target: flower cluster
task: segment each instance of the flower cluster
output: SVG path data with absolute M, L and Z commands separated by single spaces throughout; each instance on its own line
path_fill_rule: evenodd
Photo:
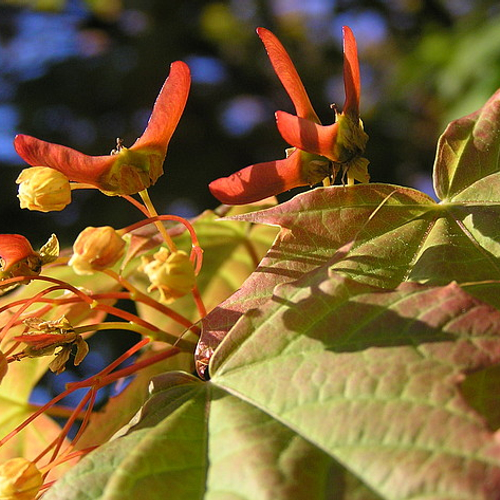
M 280 110 L 275 114 L 279 132 L 292 148 L 287 150 L 285 159 L 251 165 L 226 178 L 221 178 L 212 182 L 209 187 L 213 195 L 223 203 L 230 204 L 242 204 L 251 203 L 278 194 L 296 187 L 316 184 L 324 180 L 334 178 L 340 169 L 347 178 L 348 185 L 352 185 L 354 181 L 369 182 L 369 175 L 367 169 L 368 161 L 362 157 L 368 138 L 359 115 L 360 89 L 360 76 L 356 42 L 350 27 L 344 27 L 344 82 L 346 98 L 341 114 L 334 107 L 335 123 L 327 126 L 322 125 L 311 103 L 307 93 L 292 61 L 283 46 L 274 34 L 262 27 L 257 30 L 276 73 L 295 106 L 296 117 Z
M 15 150 L 31 166 L 21 172 L 17 180 L 20 208 L 44 212 L 64 210 L 72 201 L 72 189 L 96 189 L 109 196 L 121 196 L 139 209 L 144 218 L 126 227 L 117 229 L 110 226 L 85 228 L 75 240 L 72 251 L 61 251 L 54 235 L 37 252 L 26 237 L 15 234 L 0 234 L 0 294 L 12 291 L 0 308 L 0 378 L 9 376 L 11 363 L 29 360 L 33 363 L 50 356 L 50 362 L 40 367 L 61 374 L 74 354 L 73 365 L 82 363 L 89 351 L 88 337 L 104 330 L 124 330 L 139 335 L 140 340 L 110 365 L 83 381 L 69 384 L 63 393 L 34 413 L 0 441 L 0 448 L 44 412 L 55 408 L 59 401 L 78 389 L 89 390 L 75 409 L 57 407 L 58 415 L 65 414 L 67 423 L 49 445 L 41 451 L 34 462 L 15 456 L 0 466 L 0 498 L 31 500 L 38 495 L 47 473 L 61 463 L 83 456 L 89 449 L 73 451 L 90 419 L 98 389 L 181 352 L 194 353 L 195 343 L 183 335 L 187 332 L 200 337 L 198 322 L 207 315 L 207 307 L 199 289 L 198 276 L 202 268 L 202 251 L 192 222 L 178 216 L 158 214 L 147 192 L 162 174 L 169 143 L 185 108 L 190 88 L 190 71 L 185 63 L 178 61 L 171 64 L 170 73 L 157 98 L 145 132 L 127 149 L 118 138 L 116 148 L 106 156 L 89 156 L 71 148 L 24 135 L 15 136 Z M 296 187 L 331 182 L 340 171 L 349 186 L 355 181 L 368 182 L 367 161 L 362 156 L 368 138 L 359 117 L 360 78 L 355 39 L 350 29 L 344 26 L 344 78 L 346 98 L 342 113 L 334 109 L 335 121 L 331 126 L 321 124 L 289 55 L 274 34 L 262 27 L 257 30 L 276 73 L 295 106 L 296 116 L 278 110 L 276 117 L 278 131 L 290 146 L 284 159 L 248 166 L 228 177 L 215 180 L 208 186 L 215 197 L 225 204 L 238 205 L 258 201 Z M 123 368 L 122 364 L 149 345 L 148 357 Z M 78 421 L 82 421 L 71 446 L 64 447 L 71 428 Z M 136 313 L 117 305 L 122 299 L 134 304 Z M 41 473 L 37 463 L 50 453 L 51 457 Z M 191 308 L 182 309 L 178 304 L 189 300 Z M 154 313 L 143 315 L 145 309 Z M 177 241 L 179 235 L 188 237 Z M 202 361 L 208 363 L 208 354 Z

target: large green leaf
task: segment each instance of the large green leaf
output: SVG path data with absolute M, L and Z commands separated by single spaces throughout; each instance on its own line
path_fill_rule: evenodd
M 438 204 L 423 193 L 407 188 L 383 184 L 362 184 L 351 187 L 333 187 L 315 189 L 276 207 L 235 217 L 239 220 L 280 226 L 281 231 L 275 244 L 255 272 L 239 291 L 218 307 L 205 320 L 204 343 L 213 349 L 246 310 L 257 307 L 269 298 L 277 284 L 291 282 L 337 255 L 334 268 L 363 283 L 389 288 L 396 287 L 400 282 L 409 281 L 441 285 L 454 281 L 461 283 L 475 283 L 470 292 L 500 307 L 500 296 L 497 285 L 500 279 L 500 247 L 498 224 L 500 217 L 500 176 L 498 160 L 500 145 L 500 92 L 496 92 L 480 111 L 451 124 L 440 139 L 434 173 L 435 190 L 444 199 Z
M 389 292 L 345 278 L 324 266 L 292 284 L 280 285 L 271 300 L 254 313 L 245 314 L 224 340 L 211 361 L 212 381 L 203 383 L 188 375 L 169 373 L 156 380 L 154 393 L 125 435 L 104 446 L 84 460 L 49 492 L 48 499 L 189 498 L 261 500 L 259 499 L 379 498 L 404 500 L 419 497 L 445 500 L 449 498 L 494 499 L 500 485 L 500 445 L 483 417 L 467 404 L 458 388 L 466 373 L 500 362 L 500 312 L 466 293 L 457 284 L 435 287 L 409 283 Z
M 330 493 L 335 477 L 336 465 L 330 457 L 260 410 L 210 383 L 203 383 L 187 374 L 171 373 L 156 379 L 152 396 L 138 416 L 138 421 L 129 434 L 112 441 L 87 457 L 48 492 L 46 499 L 100 499 L 104 500 L 173 499 L 177 500 L 214 499 L 263 499 L 276 500 L 293 498 L 310 500 L 332 498 Z
M 470 296 L 455 284 L 437 288 L 407 283 L 392 291 L 378 290 L 332 273 L 326 265 L 321 271 L 311 273 L 295 283 L 278 286 L 272 299 L 257 311 L 243 316 L 215 353 L 211 366 L 212 383 L 253 404 L 336 458 L 384 498 L 398 500 L 421 497 L 437 499 L 457 498 L 478 499 L 494 498 L 500 487 L 500 445 L 482 417 L 466 403 L 458 387 L 466 373 L 500 362 L 500 312 Z

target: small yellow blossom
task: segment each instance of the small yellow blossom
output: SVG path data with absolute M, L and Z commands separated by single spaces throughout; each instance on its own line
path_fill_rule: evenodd
M 70 183 L 67 177 L 63 174 L 51 168 L 38 166 L 25 169 L 21 172 L 16 181 L 19 185 L 18 194 L 21 208 L 25 208 L 42 212 L 59 211 L 63 210 L 67 205 L 71 203 L 71 192 Z
M 79 234 L 73 246 L 73 255 L 68 263 L 76 273 L 81 275 L 92 274 L 96 271 L 107 269 L 115 265 L 122 256 L 124 252 L 125 242 L 115 229 L 109 226 L 102 227 L 88 227 Z
M 38 493 L 43 483 L 42 473 L 38 469 L 33 463 L 20 457 L 11 459 L 0 465 L 0 500 L 33 500 Z
M 183 251 L 179 251 L 171 252 L 165 248 L 162 248 L 152 256 L 154 257 L 143 257 L 143 263 L 140 270 L 147 274 L 151 283 L 148 289 L 148 292 L 158 289 L 160 293 L 160 301 L 166 304 L 174 302 L 177 299 L 189 293 L 195 285 L 195 274 L 194 267 L 187 253 Z

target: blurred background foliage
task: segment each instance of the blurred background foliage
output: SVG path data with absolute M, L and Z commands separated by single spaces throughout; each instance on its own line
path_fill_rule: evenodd
M 164 175 L 150 193 L 159 211 L 190 216 L 218 205 L 206 187 L 210 181 L 252 163 L 282 158 L 286 145 L 275 128 L 274 111 L 294 109 L 274 73 L 254 29 L 261 25 L 275 32 L 290 52 L 323 123 L 332 123 L 331 103 L 343 104 L 341 26 L 350 25 L 358 40 L 362 77 L 362 117 L 370 137 L 367 150 L 372 181 L 393 182 L 432 192 L 430 175 L 437 139 L 448 122 L 478 109 L 500 85 L 500 5 L 497 0 L 29 0 L 0 0 L 0 166 L 2 170 L 1 233 L 24 233 L 38 246 L 53 232 L 67 245 L 88 225 L 112 225 L 118 228 L 140 219 L 140 214 L 121 199 L 112 199 L 93 191 L 76 191 L 73 203 L 60 213 L 43 214 L 19 209 L 15 179 L 24 165 L 11 147 L 15 133 L 24 133 L 76 148 L 88 154 L 108 154 L 120 136 L 128 146 L 143 132 L 154 101 L 173 60 L 185 60 L 192 69 L 193 85 L 186 111 L 170 145 Z

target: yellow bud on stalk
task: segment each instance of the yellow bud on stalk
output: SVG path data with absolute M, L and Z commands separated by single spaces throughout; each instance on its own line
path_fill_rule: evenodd
M 125 242 L 115 229 L 109 226 L 102 227 L 88 227 L 79 234 L 73 246 L 73 255 L 70 260 L 68 265 L 72 266 L 75 272 L 80 275 L 92 274 L 96 271 L 104 270 L 115 265 L 122 256 L 124 252 Z
M 43 483 L 42 473 L 38 469 L 33 463 L 20 457 L 11 459 L 0 465 L 0 500 L 33 500 L 38 493 Z
M 59 211 L 63 210 L 67 205 L 71 203 L 71 192 L 70 183 L 67 177 L 63 174 L 51 168 L 39 166 L 40 167 L 33 167 L 22 170 L 16 181 L 19 185 L 18 194 L 21 208 L 25 208 L 42 212 Z
M 186 252 L 180 251 L 171 252 L 165 248 L 162 248 L 151 257 L 143 257 L 143 263 L 140 270 L 147 274 L 151 283 L 147 291 L 150 292 L 156 289 L 160 291 L 160 302 L 167 304 L 174 302 L 177 299 L 191 292 L 195 284 L 195 273 L 193 264 Z

